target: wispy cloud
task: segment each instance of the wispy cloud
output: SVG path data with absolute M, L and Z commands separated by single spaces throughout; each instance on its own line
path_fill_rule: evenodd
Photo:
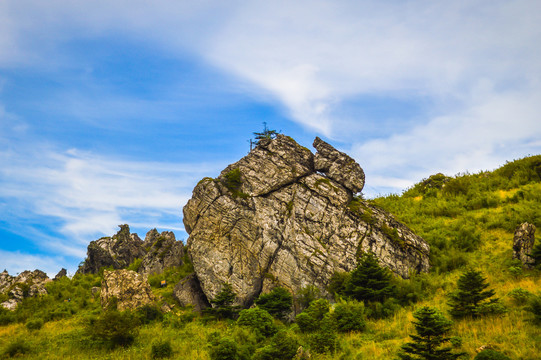
M 9 230 L 16 233 L 21 231 L 35 239 L 36 245 L 47 251 L 58 251 L 59 255 L 79 256 L 83 257 L 89 241 L 101 236 L 114 234 L 118 224 L 128 223 L 137 229 L 147 230 L 160 225 L 169 230 L 180 230 L 180 235 L 184 234 L 181 219 L 181 209 L 190 197 L 193 186 L 201 177 L 218 172 L 216 164 L 188 164 L 132 161 L 128 159 L 116 159 L 90 153 L 83 153 L 74 149 L 63 152 L 56 152 L 44 145 L 27 152 L 0 151 L 3 166 L 0 170 L 0 179 L 3 185 L 0 189 L 0 199 L 10 200 L 11 209 L 0 208 L 3 220 L 9 223 Z M 36 218 L 53 223 L 32 226 L 34 234 L 29 234 L 28 224 L 17 229 L 18 225 Z M 56 234 L 51 235 L 52 227 L 57 227 Z
M 23 271 L 39 269 L 47 273 L 49 277 L 55 276 L 60 270 L 62 266 L 60 264 L 64 263 L 64 258 L 61 256 L 53 257 L 38 255 L 27 254 L 19 251 L 12 252 L 0 250 L 0 265 L 9 270 L 10 275 L 14 276 Z

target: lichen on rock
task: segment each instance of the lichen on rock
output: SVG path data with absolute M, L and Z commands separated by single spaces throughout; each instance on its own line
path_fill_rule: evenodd
M 316 285 L 324 294 L 334 272 L 353 271 L 362 252 L 373 252 L 382 264 L 403 277 L 408 277 L 411 271 L 428 271 L 429 245 L 389 214 L 354 195 L 362 190 L 364 183 L 364 173 L 361 167 L 350 157 L 318 138 L 314 141 L 315 155 L 289 137 L 279 134 L 275 139 L 264 139 L 246 156 L 228 167 L 215 179 L 208 178 L 198 183 L 191 198 L 183 209 L 185 229 L 189 233 L 188 248 L 200 286 L 208 299 L 214 298 L 224 283 L 229 283 L 238 296 L 237 303 L 249 306 L 259 294 L 280 285 L 295 293 L 307 285 Z M 234 187 L 231 186 L 231 172 L 235 170 Z

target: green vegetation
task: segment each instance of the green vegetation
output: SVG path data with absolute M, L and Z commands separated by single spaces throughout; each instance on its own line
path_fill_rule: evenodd
M 454 353 L 451 346 L 442 346 L 446 343 L 450 341 L 450 338 L 445 336 L 450 332 L 452 323 L 448 320 L 440 313 L 435 309 L 428 307 L 422 307 L 413 314 L 416 321 L 413 322 L 416 331 L 416 335 L 410 334 L 412 341 L 401 346 L 401 351 L 398 355 L 400 359 L 405 360 L 423 359 L 426 360 L 452 360 L 464 355 L 461 353 Z
M 445 350 L 442 356 L 452 356 L 464 352 L 464 359 L 537 359 L 541 349 L 541 268 L 525 269 L 512 257 L 512 241 L 515 228 L 526 220 L 541 229 L 541 155 L 508 163 L 496 171 L 450 177 L 439 174 L 429 177 L 402 194 L 375 198 L 371 202 L 389 212 L 427 241 L 431 247 L 431 271 L 427 274 L 412 274 L 406 281 L 390 275 L 360 251 L 359 267 L 352 272 L 335 274 L 328 290 L 336 295 L 333 302 L 323 299 L 320 289 L 310 285 L 293 295 L 293 306 L 289 314 L 286 296 L 262 294 L 252 309 L 241 310 L 233 305 L 235 296 L 233 290 L 226 285 L 213 301 L 217 311 L 210 316 L 195 314 L 191 307 L 181 308 L 172 295 L 175 284 L 194 269 L 187 258 L 181 267 L 168 269 L 162 274 L 149 276 L 152 290 L 159 300 L 156 307 L 146 307 L 131 313 L 109 312 L 101 309 L 99 295 L 92 292 L 92 288 L 101 286 L 101 275 L 77 275 L 47 284 L 48 295 L 27 299 L 12 313 L 0 307 L 0 357 L 32 359 L 110 359 L 181 358 L 198 360 L 221 359 L 292 359 L 297 352 L 314 360 L 395 359 L 400 353 L 411 358 L 424 358 L 402 350 L 431 344 L 431 350 Z M 351 210 L 372 219 L 370 207 L 358 198 L 349 204 Z M 452 325 L 441 314 L 452 316 L 455 306 L 473 312 L 454 318 Z M 424 331 L 431 328 L 441 334 L 429 341 Z M 162 303 L 170 304 L 172 311 L 163 315 L 160 310 Z M 476 352 L 483 345 L 491 345 L 492 349 Z M 538 229 L 535 249 L 541 249 Z M 267 313 L 282 308 L 273 318 Z M 165 279 L 168 286 L 160 288 L 160 281 Z M 451 300 L 460 293 L 460 303 Z
M 271 315 L 279 319 L 284 320 L 285 318 L 291 310 L 292 304 L 292 295 L 288 290 L 278 287 L 266 294 L 261 294 L 254 302 L 262 309 L 266 310 Z
M 487 302 L 484 301 L 489 299 L 495 294 L 495 290 L 484 290 L 489 286 L 486 282 L 486 279 L 482 277 L 481 272 L 470 269 L 461 275 L 457 283 L 457 290 L 449 295 L 450 299 L 449 304 L 451 308 L 449 312 L 455 318 L 472 317 L 472 318 L 480 316 L 483 312 L 483 309 L 487 309 L 499 300 L 493 299 Z
M 242 175 L 241 171 L 237 168 L 230 171 L 224 175 L 224 179 L 223 183 L 226 188 L 231 191 L 233 197 L 247 198 L 249 195 L 242 192 L 240 190 L 242 183 Z

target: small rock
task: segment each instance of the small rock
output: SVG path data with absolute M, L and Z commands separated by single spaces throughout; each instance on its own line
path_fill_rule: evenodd
M 534 265 L 534 260 L 532 257 L 528 256 L 531 252 L 534 246 L 535 239 L 535 235 L 536 227 L 532 224 L 526 222 L 517 227 L 514 234 L 513 247 L 513 258 L 520 260 L 525 268 L 532 268 Z
M 203 291 L 198 280 L 196 275 L 192 273 L 183 279 L 175 286 L 173 295 L 179 302 L 181 306 L 194 305 L 194 310 L 200 312 L 204 309 L 210 307 L 210 304 Z

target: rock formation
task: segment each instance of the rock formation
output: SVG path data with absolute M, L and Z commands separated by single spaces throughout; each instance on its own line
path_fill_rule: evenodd
M 167 268 L 183 265 L 184 251 L 184 244 L 180 241 L 176 241 L 174 233 L 169 231 L 165 231 L 160 234 L 156 229 L 151 229 L 146 235 L 143 246 L 146 253 L 143 258 L 140 266 L 138 272 L 145 275 L 158 274 L 163 272 Z
M 174 233 L 165 231 L 159 234 L 157 230 L 153 229 L 148 232 L 143 242 L 136 233 L 130 233 L 130 229 L 128 225 L 119 225 L 120 229 L 117 234 L 111 237 L 104 237 L 98 240 L 92 241 L 87 248 L 87 257 L 84 262 L 77 271 L 77 273 L 98 273 L 102 267 L 113 267 L 113 269 L 124 269 L 136 259 L 141 259 L 141 264 L 138 272 L 147 275 L 154 273 L 161 273 L 165 268 L 173 266 L 178 266 L 182 264 L 184 253 L 184 244 L 180 241 L 176 241 Z
M 517 227 L 514 234 L 513 247 L 513 258 L 521 261 L 526 268 L 532 268 L 534 265 L 534 260 L 532 257 L 528 256 L 531 252 L 534 246 L 535 239 L 535 235 L 536 227 L 532 224 L 526 222 Z
M 40 270 L 28 271 L 24 271 L 15 277 L 8 274 L 8 273 L 5 269 L 0 275 L 0 293 L 8 295 L 8 300 L 4 301 L 0 306 L 12 311 L 16 309 L 18 305 L 22 302 L 24 298 L 42 295 L 46 295 L 47 291 L 45 285 L 52 280 L 48 278 L 47 274 Z
M 148 282 L 145 277 L 139 274 L 134 271 L 122 269 L 123 270 L 104 271 L 100 294 L 102 307 L 106 308 L 116 301 L 117 309 L 121 311 L 128 310 L 132 310 L 152 303 L 155 299 Z
M 194 273 L 192 273 L 182 280 L 175 286 L 173 295 L 177 300 L 181 306 L 194 305 L 194 310 L 200 312 L 204 309 L 210 307 L 210 304 L 204 293 L 196 276 Z
M 120 229 L 117 234 L 112 237 L 104 237 L 91 242 L 87 249 L 87 257 L 84 262 L 77 271 L 77 273 L 98 273 L 101 268 L 111 266 L 115 269 L 125 268 L 137 258 L 141 258 L 145 253 L 143 247 L 143 241 L 139 238 L 137 234 L 131 234 L 128 224 L 119 225 Z
M 60 280 L 62 278 L 67 276 L 67 270 L 64 268 L 62 268 L 56 275 L 53 279 L 55 281 Z
M 353 270 L 361 253 L 366 252 L 374 253 L 383 265 L 402 277 L 408 277 L 410 271 L 428 271 L 429 245 L 388 213 L 353 195 L 362 190 L 364 183 L 364 172 L 354 160 L 318 138 L 314 141 L 315 155 L 285 135 L 279 135 L 274 139 L 262 139 L 256 148 L 238 162 L 228 166 L 217 179 L 207 178 L 201 180 L 193 190 L 193 195 L 184 208 L 184 225 L 189 235 L 188 248 L 197 278 L 207 298 L 212 299 L 218 294 L 224 283 L 230 283 L 238 296 L 237 303 L 248 306 L 259 294 L 279 285 L 295 293 L 304 286 L 315 285 L 324 292 L 333 274 Z

